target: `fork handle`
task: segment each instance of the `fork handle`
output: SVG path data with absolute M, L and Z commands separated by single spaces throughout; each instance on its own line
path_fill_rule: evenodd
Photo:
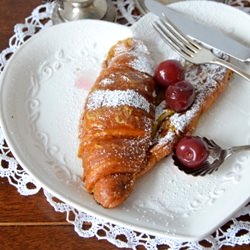
M 225 67 L 231 70 L 240 76 L 249 81 L 250 81 L 250 74 L 249 74 L 244 71 L 239 67 L 231 63 L 219 58 L 215 58 L 212 62 Z
M 237 146 L 231 147 L 225 150 L 226 154 L 224 156 L 226 157 L 223 159 L 226 159 L 234 153 L 244 151 L 250 150 L 250 145 L 243 145 L 241 146 Z
M 236 152 L 241 151 L 250 150 L 250 145 L 245 145 L 241 146 L 235 146 L 230 148 L 231 151 Z

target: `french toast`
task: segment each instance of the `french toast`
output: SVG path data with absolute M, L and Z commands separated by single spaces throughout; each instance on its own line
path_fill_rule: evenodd
M 225 89 L 231 76 L 231 72 L 221 67 L 208 65 L 199 66 L 186 64 L 186 78 L 194 85 L 196 93 L 195 101 L 187 111 L 179 113 L 169 109 L 165 101 L 157 101 L 155 83 L 153 76 L 154 68 L 154 63 L 146 46 L 141 41 L 131 38 L 120 41 L 111 48 L 103 64 L 103 68 L 88 95 L 80 122 L 79 131 L 79 138 L 80 142 L 78 156 L 82 159 L 84 171 L 83 178 L 87 191 L 93 194 L 95 200 L 105 208 L 112 208 L 117 206 L 127 199 L 134 187 L 136 180 L 151 169 L 163 158 L 172 153 L 174 146 L 183 135 L 191 134 L 196 127 L 200 117 L 215 101 Z

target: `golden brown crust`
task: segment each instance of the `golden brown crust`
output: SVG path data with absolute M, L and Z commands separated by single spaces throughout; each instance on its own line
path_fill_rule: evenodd
M 120 173 L 118 174 L 112 174 L 104 177 L 97 182 L 95 186 L 94 195 L 95 200 L 99 203 L 104 207 L 107 208 L 112 208 L 117 206 L 123 202 L 125 200 L 126 200 L 130 193 L 131 193 L 134 186 L 135 177 L 132 175 L 125 173 Z
M 141 45 L 130 39 L 129 39 L 119 43 L 110 50 L 108 57 L 104 64 L 104 68 L 97 79 L 87 98 L 85 109 L 80 125 L 80 139 L 79 156 L 83 161 L 85 187 L 103 207 L 111 208 L 117 206 L 127 198 L 132 190 L 138 174 L 147 163 L 148 153 L 151 140 L 151 135 L 154 119 L 153 97 L 154 85 L 154 81 L 152 77 L 143 72 L 136 70 L 133 63 L 140 55 L 135 50 L 145 49 L 136 47 Z M 94 94 L 103 99 L 103 101 L 97 103 L 91 99 Z M 126 100 L 122 100 L 123 96 Z M 132 99 L 129 97 L 133 95 Z

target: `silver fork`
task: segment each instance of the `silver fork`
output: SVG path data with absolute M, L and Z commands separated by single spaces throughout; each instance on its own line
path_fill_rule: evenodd
M 188 168 L 186 167 L 179 161 L 175 151 L 172 157 L 174 161 L 174 163 L 179 169 L 179 170 L 183 171 L 187 174 L 190 174 L 194 176 L 204 176 L 208 174 L 210 174 L 218 170 L 222 163 L 233 154 L 239 152 L 247 150 L 249 151 L 250 149 L 250 145 L 236 146 L 225 149 L 222 148 L 212 140 L 208 139 L 205 137 L 202 138 L 206 144 L 208 148 L 209 153 L 209 157 L 207 161 L 200 166 L 196 168 Z
M 169 45 L 185 59 L 195 64 L 204 64 L 208 63 L 220 65 L 225 67 L 233 71 L 242 77 L 249 81 L 250 81 L 250 74 L 246 73 L 239 67 L 229 62 L 218 57 L 213 54 L 211 50 L 205 47 L 201 44 L 189 38 L 165 17 L 165 19 L 159 19 L 153 22 L 153 27 Z

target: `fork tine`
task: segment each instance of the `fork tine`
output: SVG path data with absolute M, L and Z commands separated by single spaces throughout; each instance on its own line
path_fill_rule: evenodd
M 163 22 L 156 21 L 154 23 L 153 21 L 153 26 L 156 30 L 162 37 L 163 39 L 167 41 L 168 44 L 182 56 L 187 59 L 187 57 L 192 57 L 194 56 L 194 52 L 186 47 L 183 43 L 170 32 L 166 26 L 161 23 Z
M 166 40 L 169 45 L 175 50 L 180 53 L 182 53 L 180 46 L 176 44 L 173 40 L 173 39 L 170 38 L 169 35 L 168 36 L 165 30 L 164 31 L 161 25 L 157 22 L 154 22 L 153 25 L 154 29 L 161 35 L 164 40 Z
M 166 16 L 164 21 L 161 19 L 160 21 L 163 26 L 168 30 L 168 32 L 172 34 L 172 36 L 179 40 L 187 49 L 195 53 L 200 49 L 200 46 L 196 43 L 194 42 L 190 39 L 177 28 L 174 24 L 170 22 L 168 18 L 167 19 Z

